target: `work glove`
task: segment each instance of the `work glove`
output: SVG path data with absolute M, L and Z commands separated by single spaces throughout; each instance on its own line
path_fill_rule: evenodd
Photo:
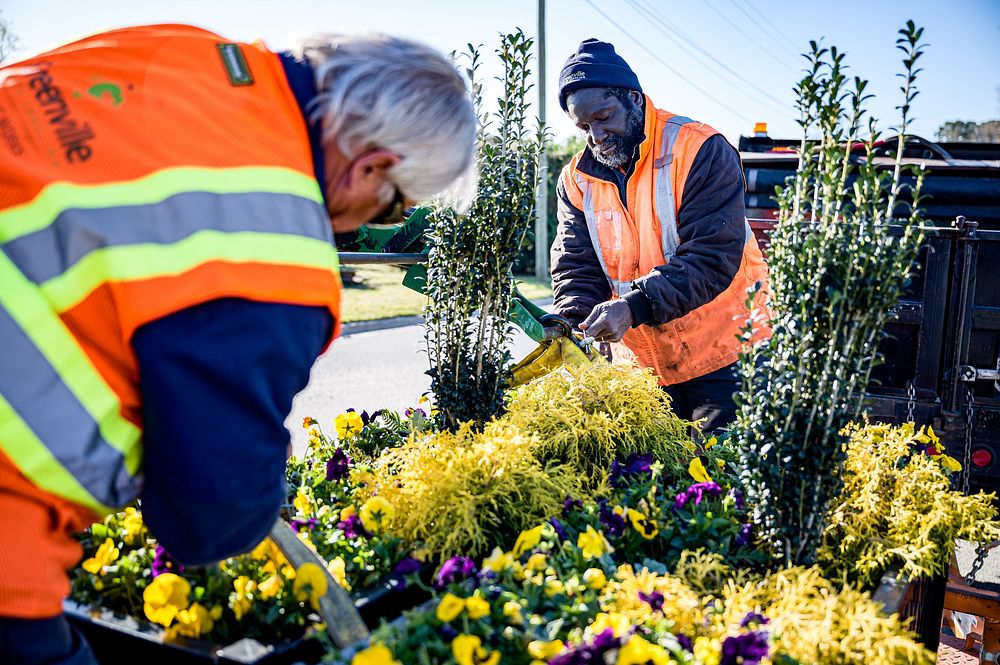
M 619 342 L 632 325 L 634 320 L 628 303 L 623 300 L 619 299 L 602 302 L 593 308 L 590 314 L 579 326 L 589 336 L 600 342 Z

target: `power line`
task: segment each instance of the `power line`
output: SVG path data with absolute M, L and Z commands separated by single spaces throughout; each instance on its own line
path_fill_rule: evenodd
M 743 28 L 734 22 L 728 17 L 714 6 L 709 0 L 703 0 L 708 7 L 740 33 L 752 44 L 769 55 L 787 69 L 797 74 L 800 73 L 788 64 L 787 59 L 776 54 L 764 46 L 759 39 L 755 39 L 745 32 Z
M 735 115 L 748 124 L 751 120 L 735 109 L 731 107 L 708 92 L 686 77 L 637 39 L 628 31 L 603 11 L 591 0 L 586 0 L 587 3 L 604 18 L 638 46 L 669 71 L 713 102 Z
M 756 97 L 751 93 L 741 91 L 754 101 L 777 111 L 789 119 L 795 119 L 795 117 L 787 111 L 787 104 L 774 96 L 765 89 L 746 79 L 739 73 L 717 58 L 711 53 L 689 38 L 677 27 L 656 11 L 654 7 L 641 5 L 638 0 L 625 0 L 631 6 L 645 18 L 652 19 L 655 23 L 659 23 L 662 27 L 653 26 L 666 36 L 670 37 L 664 29 L 668 30 L 675 37 L 685 42 L 704 56 L 731 74 L 736 85 L 746 85 L 755 90 L 775 103 L 771 104 Z M 681 45 L 681 49 L 687 52 Z M 719 72 L 713 72 L 720 76 Z
M 771 28 L 771 33 L 779 45 L 793 44 L 797 41 L 790 37 L 776 25 L 768 19 L 766 15 L 762 13 L 754 7 L 746 0 L 741 0 L 744 5 L 751 11 L 752 11 Z M 768 30 L 760 25 L 753 16 L 744 11 L 745 14 L 762 29 Z M 794 48 L 786 48 L 786 51 L 797 57 L 801 54 L 795 52 Z M 736 7 L 742 11 L 742 8 Z

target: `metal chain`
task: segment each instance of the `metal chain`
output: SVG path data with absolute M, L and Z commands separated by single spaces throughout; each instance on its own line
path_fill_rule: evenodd
M 916 394 L 913 381 L 911 379 L 908 383 L 908 388 L 907 393 L 908 397 L 907 406 L 907 422 L 914 422 L 915 393 Z
M 992 544 L 980 543 L 976 543 L 976 555 L 972 565 L 969 571 L 964 577 L 967 584 L 972 585 L 975 583 L 975 578 L 977 574 L 983 566 L 989 552 L 993 547 L 1000 543 L 1000 541 L 996 541 Z
M 966 389 L 966 403 L 967 407 L 964 431 L 964 449 L 962 463 L 962 492 L 968 495 L 971 458 L 971 450 L 974 421 L 974 413 L 973 411 L 974 399 L 972 388 L 967 386 Z

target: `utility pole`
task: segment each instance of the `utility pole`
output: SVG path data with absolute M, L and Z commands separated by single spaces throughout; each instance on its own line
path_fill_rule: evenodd
M 539 162 L 535 209 L 535 278 L 546 281 L 549 277 L 548 198 L 548 169 L 546 152 L 543 147 Z M 538 0 L 538 36 L 537 40 L 538 50 L 538 115 L 540 124 L 544 127 L 546 115 L 545 56 L 545 0 Z

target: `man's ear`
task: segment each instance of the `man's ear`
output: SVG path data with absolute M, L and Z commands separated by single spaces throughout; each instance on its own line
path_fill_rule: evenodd
M 386 171 L 400 162 L 402 157 L 389 149 L 376 148 L 363 153 L 354 159 L 350 167 L 348 176 L 350 189 L 355 192 L 363 192 L 375 195 L 384 187 L 384 183 L 387 182 Z
M 641 107 L 642 102 L 643 100 L 643 96 L 641 92 L 634 90 L 630 90 L 629 93 L 630 98 L 634 103 L 636 105 Z

